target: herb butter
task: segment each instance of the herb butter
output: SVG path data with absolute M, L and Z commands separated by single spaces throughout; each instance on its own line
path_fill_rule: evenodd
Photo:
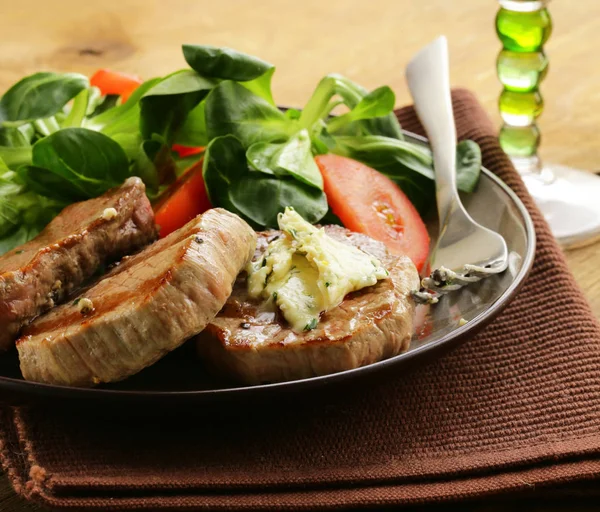
M 322 228 L 318 229 L 307 222 L 292 208 L 286 208 L 285 212 L 278 215 L 278 222 L 282 235 L 268 245 L 262 257 L 248 265 L 248 290 L 251 298 L 272 301 L 279 309 L 294 331 L 298 332 L 313 329 L 317 326 L 320 314 L 339 305 L 348 293 L 376 284 L 378 280 L 387 278 L 388 272 L 376 258 L 355 247 L 342 243 L 328 236 Z

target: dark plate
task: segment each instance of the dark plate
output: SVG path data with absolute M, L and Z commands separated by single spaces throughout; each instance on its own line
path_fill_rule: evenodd
M 417 310 L 417 328 L 409 350 L 395 357 L 368 366 L 331 375 L 290 382 L 256 386 L 235 387 L 211 377 L 196 359 L 191 342 L 185 345 L 151 367 L 120 383 L 93 389 L 64 387 L 24 381 L 20 375 L 16 350 L 0 358 L 0 398 L 11 403 L 34 402 L 57 405 L 73 405 L 73 401 L 94 406 L 111 404 L 131 408 L 181 405 L 190 404 L 223 404 L 233 400 L 240 404 L 263 399 L 271 400 L 275 397 L 317 388 L 335 392 L 338 388 L 337 384 L 349 385 L 361 381 L 364 377 L 385 376 L 387 370 L 393 371 L 410 368 L 426 355 L 433 355 L 473 335 L 497 316 L 517 292 L 531 268 L 535 250 L 535 232 L 529 214 L 517 196 L 502 182 L 485 168 L 475 193 L 463 197 L 464 205 L 475 220 L 503 235 L 507 243 L 510 256 L 509 269 L 502 275 L 487 279 L 456 294 L 445 297 L 435 307 L 419 306 Z M 438 226 L 433 222 L 428 225 L 433 242 Z M 409 137 L 424 144 L 424 139 L 407 133 Z M 458 325 L 461 317 L 468 321 L 464 326 Z

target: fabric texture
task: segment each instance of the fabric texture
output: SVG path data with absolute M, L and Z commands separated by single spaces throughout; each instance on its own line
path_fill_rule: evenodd
M 529 492 L 569 484 L 593 491 L 592 479 L 600 476 L 600 327 L 570 272 L 546 224 L 497 141 L 495 129 L 470 91 L 454 90 L 453 101 L 459 139 L 471 138 L 481 145 L 484 165 L 505 181 L 524 202 L 534 221 L 538 238 L 534 268 L 520 293 L 495 322 L 454 350 L 410 371 L 340 392 L 335 401 L 292 407 L 264 404 L 237 414 L 200 413 L 195 419 L 171 412 L 143 419 L 98 414 L 92 417 L 75 410 L 64 412 L 32 408 L 3 408 L 1 422 L 2 462 L 17 493 L 60 509 L 121 510 L 138 509 L 287 510 L 359 508 L 473 498 L 509 492 Z M 401 123 L 407 130 L 423 133 L 412 107 L 397 111 Z

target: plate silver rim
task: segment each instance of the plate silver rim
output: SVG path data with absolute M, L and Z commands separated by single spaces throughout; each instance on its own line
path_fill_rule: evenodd
M 248 395 L 255 395 L 313 388 L 383 370 L 433 351 L 454 341 L 464 340 L 500 314 L 520 288 L 531 269 L 535 257 L 536 239 L 535 227 L 528 211 L 518 196 L 503 181 L 482 165 L 482 172 L 506 193 L 517 208 L 523 221 L 527 237 L 527 245 L 521 268 L 508 288 L 489 308 L 482 312 L 463 326 L 459 327 L 435 340 L 408 352 L 365 366 L 328 375 L 313 377 L 305 379 L 268 384 L 215 389 L 195 390 L 165 391 L 126 390 L 94 388 L 81 388 L 32 382 L 10 377 L 0 376 L 0 387 L 23 395 L 52 396 L 60 396 L 71 399 L 100 399 L 120 401 L 163 399 L 168 398 L 203 398 L 216 402 L 237 396 L 241 398 Z M 429 143 L 426 138 L 406 130 L 402 130 L 405 135 L 425 144 Z

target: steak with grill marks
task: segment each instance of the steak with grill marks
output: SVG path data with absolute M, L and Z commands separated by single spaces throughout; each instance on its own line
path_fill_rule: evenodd
M 315 329 L 299 333 L 294 333 L 279 313 L 248 297 L 245 272 L 239 276 L 231 296 L 219 314 L 197 338 L 197 350 L 208 366 L 235 380 L 250 384 L 254 384 L 301 379 L 352 369 L 394 356 L 408 348 L 413 331 L 414 304 L 409 293 L 419 287 L 419 278 L 415 267 L 408 257 L 391 255 L 383 244 L 368 237 L 337 226 L 325 226 L 326 233 L 339 241 L 353 245 L 377 258 L 389 272 L 389 277 L 372 286 L 347 295 L 340 305 L 325 313 Z M 269 242 L 279 235 L 278 231 L 259 232 L 255 260 L 263 254 Z
M 121 380 L 150 365 L 200 331 L 222 308 L 230 294 L 236 277 L 254 253 L 257 235 L 240 217 L 221 209 L 213 209 L 197 217 L 181 228 L 133 256 L 127 257 L 103 278 L 87 289 L 75 300 L 55 308 L 29 325 L 17 341 L 21 369 L 24 379 L 54 384 L 85 386 Z
M 100 197 L 69 205 L 34 239 L 0 257 L 0 350 L 6 350 L 11 347 L 22 327 L 39 315 L 62 301 L 105 265 L 137 250 L 155 240 L 157 235 L 152 208 L 146 196 L 144 183 L 139 178 L 131 177 L 120 187 L 109 191 Z

